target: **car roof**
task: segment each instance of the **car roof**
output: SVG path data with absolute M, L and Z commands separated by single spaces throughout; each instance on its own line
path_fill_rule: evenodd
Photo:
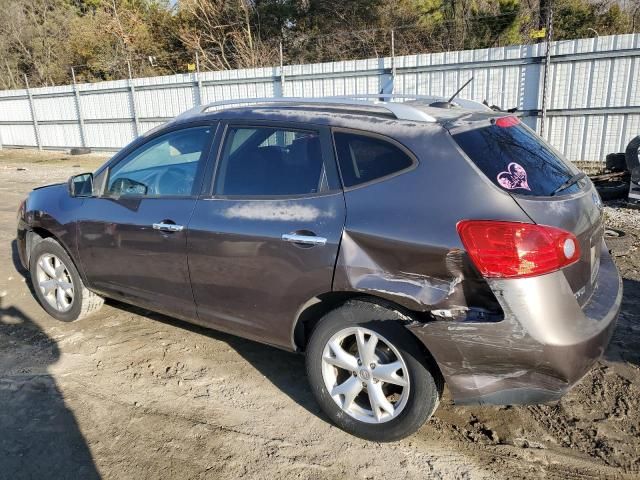
M 353 120 L 355 116 L 361 122 L 378 122 L 382 120 L 397 120 L 441 125 L 455 122 L 463 118 L 476 117 L 488 118 L 493 114 L 492 110 L 482 104 L 467 100 L 456 100 L 450 104 L 450 109 L 431 105 L 435 103 L 446 104 L 446 100 L 438 97 L 430 97 L 380 94 L 382 95 L 364 95 L 356 97 L 294 98 L 267 98 L 231 100 L 212 103 L 196 107 L 180 115 L 169 123 L 177 123 L 221 119 L 264 120 L 287 122 L 291 121 L 331 125 L 336 124 L 344 124 L 346 120 Z

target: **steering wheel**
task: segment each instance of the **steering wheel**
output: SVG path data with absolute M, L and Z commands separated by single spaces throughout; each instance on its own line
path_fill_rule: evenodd
M 171 167 L 161 174 L 157 182 L 157 194 L 166 195 L 190 195 L 192 187 L 191 177 L 181 169 L 176 167 Z

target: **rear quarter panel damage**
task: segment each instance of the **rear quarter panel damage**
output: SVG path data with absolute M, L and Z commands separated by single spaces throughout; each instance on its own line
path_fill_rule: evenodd
M 396 122 L 374 132 L 391 137 L 412 151 L 418 160 L 418 164 L 414 169 L 380 181 L 345 191 L 347 210 L 346 221 L 334 279 L 334 290 L 368 293 L 393 301 L 413 311 L 424 312 L 439 309 L 453 311 L 475 306 L 490 310 L 499 308 L 486 283 L 477 273 L 464 252 L 456 227 L 458 221 L 467 218 L 493 219 L 497 216 L 505 220 L 531 222 L 510 196 L 500 191 L 482 176 L 462 157 L 449 134 L 438 125 L 413 125 L 409 128 Z
M 527 403 L 554 400 L 581 377 L 600 354 L 611 333 L 611 318 L 594 326 L 583 313 L 577 300 L 563 306 L 558 296 L 574 298 L 563 273 L 552 274 L 544 288 L 555 289 L 555 309 L 547 310 L 539 296 L 531 295 L 531 284 L 491 283 L 481 277 L 466 255 L 456 229 L 457 222 L 464 219 L 489 219 L 533 223 L 511 196 L 500 190 L 482 175 L 462 156 L 448 134 L 436 126 L 414 127 L 410 136 L 388 125 L 383 134 L 391 136 L 411 150 L 419 160 L 419 165 L 413 170 L 382 181 L 346 191 L 347 216 L 334 279 L 334 290 L 362 292 L 387 299 L 419 314 L 407 326 L 434 356 L 457 403 Z M 562 323 L 568 308 L 575 321 L 545 330 L 550 322 Z M 487 319 L 472 312 L 499 312 Z M 581 336 L 576 333 L 582 328 L 589 333 Z M 542 324 L 538 321 L 546 314 L 550 315 Z M 619 278 L 609 271 L 609 278 Z

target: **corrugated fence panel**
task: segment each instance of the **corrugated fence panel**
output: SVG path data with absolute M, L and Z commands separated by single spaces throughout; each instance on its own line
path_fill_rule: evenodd
M 93 123 L 85 125 L 85 129 L 88 143 L 92 148 L 107 149 L 118 149 L 126 145 L 135 138 L 135 127 L 133 122 L 111 123 Z
M 195 105 L 223 100 L 265 97 L 314 97 L 369 94 L 390 91 L 393 65 L 396 69 L 393 93 L 449 97 L 472 76 L 474 81 L 460 93 L 460 97 L 488 103 L 505 109 L 517 107 L 527 125 L 540 130 L 546 43 L 539 44 L 424 54 L 301 65 L 262 68 L 200 73 L 199 79 L 195 73 L 78 85 L 80 104 L 79 109 L 73 85 L 31 89 L 42 147 L 65 148 L 82 145 L 79 114 L 84 118 L 84 139 L 87 146 L 98 149 L 118 149 L 141 134 Z M 640 33 L 556 42 L 551 45 L 552 62 L 548 74 L 547 117 L 544 136 L 571 160 L 602 161 L 607 153 L 623 150 L 629 140 L 640 133 Z M 37 146 L 27 90 L 0 91 L 0 135 L 3 145 Z
M 132 118 L 133 116 L 130 93 L 126 91 L 107 91 L 103 93 L 97 92 L 85 93 L 80 95 L 83 113 L 86 119 L 113 119 Z
M 189 108 L 195 107 L 195 98 L 196 90 L 190 85 L 186 86 L 175 86 L 171 88 L 153 89 L 140 89 L 136 91 L 136 102 L 138 116 L 151 118 L 166 117 L 174 117 Z
M 7 145 L 24 146 L 36 146 L 36 141 L 35 132 L 32 125 L 4 125 L 2 128 L 1 137 L 3 144 Z
M 60 148 L 71 147 L 80 147 L 82 144 L 79 125 L 75 124 L 46 124 L 40 126 L 40 135 L 43 145 L 50 147 L 56 147 Z
M 75 96 L 69 96 L 39 97 L 34 97 L 34 104 L 36 116 L 38 121 L 75 120 L 77 119 L 77 110 Z M 64 145 L 64 143 L 60 143 L 59 145 Z
M 31 121 L 31 114 L 29 102 L 27 98 L 21 99 L 22 98 L 14 99 L 9 96 L 10 100 L 2 99 L 0 97 L 0 121 Z

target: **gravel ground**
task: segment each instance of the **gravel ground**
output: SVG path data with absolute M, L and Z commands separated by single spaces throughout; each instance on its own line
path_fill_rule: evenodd
M 96 168 L 105 156 L 70 157 L 25 151 L 0 151 L 0 226 L 0 292 L 4 290 L 0 312 L 0 478 L 265 478 L 537 478 L 637 478 L 640 473 L 640 300 L 639 211 L 613 204 L 606 207 L 608 225 L 626 234 L 609 240 L 624 278 L 625 293 L 623 308 L 614 338 L 602 361 L 558 404 L 523 407 L 456 407 L 447 393 L 433 419 L 412 437 L 392 444 L 378 444 L 354 438 L 333 427 L 320 412 L 307 387 L 302 357 L 111 301 L 98 314 L 75 323 L 60 323 L 47 316 L 34 300 L 23 271 L 16 264 L 14 240 L 16 206 L 32 187 L 63 180 L 72 174 Z

